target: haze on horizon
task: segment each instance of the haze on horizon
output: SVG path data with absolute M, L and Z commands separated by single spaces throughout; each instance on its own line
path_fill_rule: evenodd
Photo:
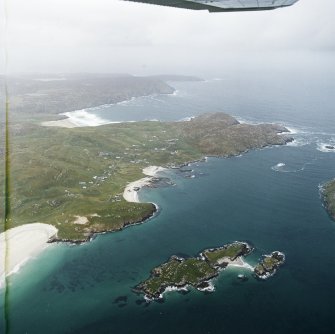
M 329 59 L 335 55 L 335 23 L 334 18 L 335 0 L 301 0 L 293 6 L 268 12 L 226 13 L 209 13 L 205 11 L 195 11 L 126 2 L 117 0 L 28 0 L 1 0 L 3 9 L 0 13 L 3 28 L 0 33 L 2 53 L 0 73 L 23 73 L 27 72 L 46 73 L 99 72 L 124 72 L 141 75 L 161 73 L 205 74 L 214 75 L 225 69 L 255 66 L 270 67 L 274 65 L 312 66 L 318 61 L 315 57 L 320 54 Z M 5 45 L 7 45 L 7 66 L 5 66 Z

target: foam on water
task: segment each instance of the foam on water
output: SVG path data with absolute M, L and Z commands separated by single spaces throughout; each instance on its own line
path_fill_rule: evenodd
M 285 163 L 281 162 L 279 163 L 278 163 L 274 166 L 271 167 L 271 169 L 278 172 L 283 171 L 281 172 L 285 171 L 283 169 L 286 165 Z
M 186 117 L 179 120 L 179 122 L 186 122 L 190 121 L 196 117 L 194 116 L 188 116 L 190 117 Z
M 292 127 L 284 125 L 286 127 L 290 134 L 296 134 L 301 133 L 303 132 L 299 129 Z
M 68 112 L 61 114 L 67 116 L 72 123 L 79 127 L 90 126 L 98 126 L 106 124 L 115 123 L 120 123 L 118 122 L 112 122 L 102 118 L 94 114 L 89 112 L 85 109 L 81 109 L 83 110 L 72 111 L 74 112 Z
M 322 142 L 318 142 L 317 145 L 317 150 L 322 152 L 325 153 L 335 153 L 335 144 L 334 142 L 326 143 Z
M 232 116 L 241 124 L 247 124 L 258 125 L 264 123 L 266 122 L 255 121 L 257 120 L 243 118 L 239 116 L 235 115 Z
M 287 146 L 296 147 L 304 146 L 310 144 L 310 140 L 306 138 L 301 137 L 299 138 L 294 138 L 294 140 L 293 141 L 286 144 Z
M 133 97 L 127 100 L 121 101 L 116 103 L 116 105 L 122 106 L 126 106 L 132 103 L 132 102 L 137 98 Z M 113 105 L 108 105 L 110 106 L 114 105 L 112 104 Z

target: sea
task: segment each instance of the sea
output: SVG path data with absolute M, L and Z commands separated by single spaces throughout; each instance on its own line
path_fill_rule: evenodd
M 95 126 L 107 123 L 144 120 L 157 121 L 185 121 L 204 112 L 226 112 L 236 117 L 239 121 L 253 123 L 276 122 L 287 126 L 295 139 L 293 143 L 254 151 L 232 158 L 209 158 L 205 161 L 192 163 L 186 173 L 175 170 L 166 170 L 159 175 L 171 179 L 175 186 L 141 189 L 139 199 L 159 204 L 159 214 L 144 223 L 118 232 L 96 236 L 91 242 L 80 245 L 53 244 L 9 278 L 8 302 L 4 310 L 4 290 L 0 291 L 1 303 L 1 329 L 5 328 L 4 320 L 7 315 L 7 333 L 51 334 L 58 333 L 183 334 L 261 333 L 282 334 L 335 333 L 335 223 L 324 209 L 320 191 L 324 183 L 335 178 L 335 151 L 326 147 L 335 144 L 335 83 L 334 68 L 316 65 L 315 67 L 240 71 L 236 68 L 200 82 L 170 82 L 177 89 L 174 94 L 141 97 L 113 105 L 107 105 L 73 112 L 67 115 L 78 124 Z M 253 266 L 264 254 L 277 250 L 286 254 L 286 262 L 274 276 L 264 281 L 257 280 L 247 268 L 227 268 L 214 280 L 215 292 L 204 293 L 191 289 L 188 293 L 172 292 L 165 293 L 163 301 L 147 303 L 142 296 L 134 293 L 132 288 L 147 278 L 154 267 L 168 260 L 171 255 L 194 256 L 206 248 L 220 246 L 237 240 L 249 242 L 255 249 L 245 260 Z M 238 274 L 244 274 L 248 278 L 245 282 L 238 279 Z

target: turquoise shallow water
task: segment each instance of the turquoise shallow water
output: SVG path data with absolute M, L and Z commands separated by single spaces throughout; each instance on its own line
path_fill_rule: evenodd
M 228 109 L 244 118 L 261 121 L 279 120 L 298 128 L 296 146 L 275 147 L 250 152 L 240 157 L 225 159 L 210 158 L 207 162 L 191 164 L 196 178 L 184 178 L 182 173 L 167 171 L 162 174 L 177 183 L 174 187 L 142 190 L 140 196 L 143 201 L 153 201 L 161 206 L 159 215 L 143 224 L 131 227 L 121 232 L 97 236 L 91 243 L 78 246 L 53 245 L 10 278 L 9 324 L 11 333 L 200 333 L 331 333 L 335 331 L 334 309 L 335 291 L 333 284 L 335 277 L 335 224 L 322 207 L 318 186 L 335 175 L 335 153 L 326 153 L 319 150 L 321 144 L 335 141 L 332 88 L 320 79 L 319 87 L 328 89 L 315 90 L 316 78 L 311 84 L 311 89 L 293 84 L 276 93 L 260 79 L 260 83 L 244 96 L 236 84 L 226 85 L 225 96 L 221 96 L 223 80 L 207 82 L 211 89 L 198 88 L 206 83 L 179 84 L 180 96 L 192 96 L 194 109 L 206 105 L 211 112 L 219 109 L 215 94 L 224 100 Z M 274 277 L 264 282 L 257 281 L 245 270 L 250 280 L 242 283 L 236 278 L 241 269 L 228 269 L 215 281 L 216 291 L 210 295 L 191 290 L 189 294 L 167 293 L 164 303 L 144 304 L 142 298 L 132 292 L 131 288 L 147 277 L 153 267 L 165 261 L 173 254 L 195 255 L 205 248 L 221 245 L 236 240 L 249 241 L 256 249 L 246 260 L 253 265 L 262 254 L 278 249 L 286 254 L 287 261 Z M 323 107 L 317 114 L 314 110 L 318 100 Z M 152 105 L 149 101 L 138 109 L 146 110 Z M 271 114 L 269 110 L 271 98 L 276 110 Z M 283 113 L 278 113 L 278 104 L 287 107 Z M 299 99 L 289 99 L 292 94 L 301 94 Z M 183 111 L 179 116 L 191 116 L 190 111 Z M 239 91 L 245 100 L 236 98 Z M 247 78 L 240 84 L 254 80 Z M 306 90 L 314 93 L 301 95 Z M 173 104 L 166 108 L 176 109 Z
M 151 331 L 169 333 L 177 328 L 177 332 L 208 333 L 218 333 L 235 330 L 255 333 L 261 330 L 273 333 L 322 333 L 330 333 L 334 330 L 333 311 L 335 291 L 332 287 L 335 277 L 334 263 L 335 239 L 335 224 L 323 209 L 319 197 L 318 184 L 333 176 L 335 155 L 320 152 L 308 146 L 303 148 L 283 147 L 251 152 L 241 157 L 226 159 L 210 158 L 207 163 L 192 164 L 194 171 L 206 174 L 194 179 L 186 179 L 172 172 L 167 173 L 177 184 L 173 187 L 142 191 L 141 199 L 155 201 L 162 208 L 158 216 L 144 224 L 127 229 L 122 232 L 98 236 L 93 242 L 79 246 L 56 245 L 51 247 L 38 258 L 22 269 L 21 274 L 11 277 L 11 287 L 10 320 L 13 333 L 86 333 L 98 332 L 145 333 Z M 150 270 L 173 254 L 195 255 L 204 248 L 236 240 L 247 240 L 255 246 L 255 251 L 247 260 L 253 264 L 262 254 L 275 250 L 282 250 L 287 255 L 287 262 L 277 275 L 263 283 L 251 278 L 243 284 L 236 279 L 240 269 L 230 269 L 222 273 L 216 282 L 217 292 L 207 295 L 194 291 L 186 295 L 169 292 L 163 304 L 137 305 L 142 298 L 132 293 L 131 288 L 149 275 Z M 280 161 L 285 161 L 287 166 L 296 168 L 309 163 L 302 172 L 276 172 L 270 168 Z M 120 296 L 126 297 L 126 301 L 114 302 Z

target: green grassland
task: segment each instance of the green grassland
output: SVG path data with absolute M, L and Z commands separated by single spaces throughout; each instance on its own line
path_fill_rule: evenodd
M 116 231 L 130 224 L 142 221 L 153 214 L 155 207 L 149 203 L 128 203 L 123 199 L 122 194 L 127 183 L 143 178 L 142 168 L 152 165 L 171 167 L 180 165 L 186 162 L 200 159 L 205 155 L 229 156 L 242 153 L 252 148 L 259 148 L 269 145 L 286 143 L 290 138 L 277 134 L 283 130 L 273 125 L 241 125 L 234 118 L 222 113 L 204 115 L 189 122 L 164 123 L 160 122 L 146 122 L 114 124 L 97 127 L 90 127 L 69 129 L 32 125 L 12 124 L 10 136 L 10 189 L 11 211 L 9 226 L 13 227 L 28 223 L 37 222 L 52 224 L 58 228 L 58 239 L 63 240 L 81 241 L 88 240 L 94 233 L 106 231 Z M 73 224 L 77 216 L 86 216 L 90 222 L 84 224 Z M 0 176 L 2 185 L 4 176 L 1 168 Z
M 225 246 L 224 247 L 211 250 L 207 250 L 201 254 L 207 259 L 205 260 L 209 261 L 212 265 L 218 265 L 219 261 L 225 258 L 229 258 L 231 261 L 235 260 L 238 256 L 245 255 L 249 253 L 251 249 L 249 249 L 247 244 L 239 242 L 236 242 Z
M 167 287 L 176 287 L 178 288 L 190 285 L 196 288 L 200 287 L 210 279 L 218 275 L 221 267 L 226 267 L 228 263 L 218 265 L 221 259 L 224 261 L 227 257 L 234 261 L 238 256 L 247 255 L 253 250 L 248 244 L 241 242 L 233 242 L 235 243 L 225 245 L 222 247 L 212 249 L 208 249 L 201 253 L 199 257 L 194 257 L 185 259 L 172 256 L 169 261 L 153 269 L 149 278 L 135 287 L 135 291 L 145 294 L 147 297 L 156 299 L 161 297 L 161 295 Z
M 221 269 L 226 267 L 230 262 L 241 256 L 247 256 L 252 252 L 253 248 L 245 242 L 240 242 L 236 242 L 222 246 L 222 247 L 204 250 L 199 257 L 194 257 L 185 259 L 173 256 L 165 263 L 153 269 L 150 277 L 138 285 L 134 289 L 135 292 L 144 294 L 148 299 L 160 299 L 167 287 L 182 288 L 190 285 L 200 290 L 208 287 L 208 281 L 218 275 Z M 254 268 L 254 274 L 256 278 L 265 279 L 273 275 L 276 271 L 285 261 L 285 255 L 277 250 L 268 255 L 264 255 L 261 260 Z
M 174 92 L 174 88 L 170 86 L 159 77 L 139 77 L 126 74 L 68 74 L 64 75 L 12 75 L 6 78 L 8 95 L 10 100 L 11 121 L 20 122 L 29 122 L 29 123 L 59 119 L 66 117 L 58 114 L 62 113 L 107 104 L 112 104 L 130 99 L 136 97 L 154 94 L 170 94 Z M 4 97 L 0 90 L 0 105 L 3 105 Z M 0 74 L 0 81 L 3 79 Z
M 153 274 L 150 278 L 138 286 L 137 288 L 149 296 L 157 298 L 164 290 L 167 286 L 181 287 L 188 285 L 196 286 L 201 282 L 213 277 L 217 275 L 217 271 L 206 262 L 200 259 L 194 258 L 185 259 L 179 260 L 174 257 L 160 267 L 154 269 Z
M 323 198 L 325 205 L 325 206 L 331 217 L 335 220 L 335 180 L 331 180 L 333 181 L 330 181 L 324 185 L 322 193 L 323 194 Z
M 277 251 L 273 252 L 269 255 L 264 255 L 262 260 L 255 266 L 254 271 L 256 277 L 262 278 L 266 278 L 275 273 L 276 269 L 280 266 L 285 262 L 285 256 L 281 253 Z

